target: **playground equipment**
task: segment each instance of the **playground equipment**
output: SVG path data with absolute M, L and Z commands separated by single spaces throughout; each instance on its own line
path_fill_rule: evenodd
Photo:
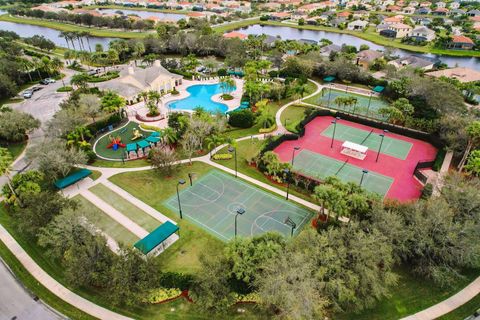
M 117 151 L 119 147 L 124 148 L 127 146 L 125 144 L 121 142 L 121 138 L 120 136 L 116 137 L 112 137 L 110 134 L 109 138 L 110 140 L 110 144 L 106 146 L 108 147 L 106 148 L 112 148 L 112 150 Z
M 136 140 L 144 137 L 143 134 L 141 134 L 139 130 L 137 129 L 139 128 L 134 128 L 133 131 L 133 138 L 132 136 L 131 141 L 135 141 Z

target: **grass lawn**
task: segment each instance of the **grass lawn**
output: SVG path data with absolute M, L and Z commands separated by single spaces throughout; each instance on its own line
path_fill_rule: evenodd
M 144 7 L 125 6 L 119 5 L 109 4 L 107 5 L 103 4 L 101 5 L 96 5 L 86 6 L 82 8 L 85 9 L 112 9 L 125 10 L 140 11 L 155 12 L 170 13 L 185 14 L 189 12 L 190 11 L 184 10 L 160 9 L 159 9 Z
M 131 246 L 139 240 L 139 238 L 128 230 L 105 213 L 88 200 L 80 195 L 76 195 L 73 199 L 77 200 L 82 206 L 88 210 L 89 216 L 87 217 L 88 221 L 100 229 L 119 243 L 123 243 L 127 245 Z
M 248 164 L 246 159 L 248 155 L 255 154 L 262 149 L 264 141 L 256 139 L 247 139 L 249 140 L 244 140 L 237 143 L 237 163 L 238 171 L 251 177 L 257 180 L 271 185 L 281 190 L 286 191 L 286 185 L 280 184 L 275 183 L 270 180 L 261 172 L 255 167 Z M 299 190 L 296 190 L 295 186 L 290 185 L 290 194 L 292 194 L 308 201 L 315 203 L 315 200 L 311 196 L 304 193 Z M 231 169 L 235 169 L 235 162 L 234 158 L 229 160 L 216 160 L 216 162 L 222 165 Z M 220 150 L 219 153 L 228 153 L 227 147 Z
M 111 161 L 100 159 L 97 158 L 92 164 L 89 165 L 98 167 L 117 168 L 132 168 L 150 166 L 150 163 L 145 159 L 140 159 L 122 162 L 123 161 Z
M 147 231 L 151 232 L 162 223 L 145 212 L 110 189 L 104 185 L 100 183 L 89 189 L 93 193 L 129 218 Z
M 11 154 L 14 161 L 23 151 L 26 147 L 27 143 L 27 141 L 23 141 L 25 142 L 13 143 L 5 144 L 0 143 L 0 147 L 5 148 L 7 148 Z
M 281 121 L 285 128 L 289 131 L 294 133 L 298 133 L 297 129 L 296 131 L 296 127 L 305 117 L 305 116 L 304 112 L 309 109 L 313 109 L 311 107 L 299 105 L 291 105 L 284 110 L 281 115 Z
M 180 239 L 159 256 L 162 266 L 162 270 L 193 273 L 200 268 L 199 257 L 202 253 L 215 254 L 222 250 L 225 244 L 222 241 L 211 235 L 188 220 L 180 220 L 178 213 L 164 206 L 162 203 L 176 193 L 176 187 L 178 179 L 182 178 L 188 181 L 188 173 L 195 173 L 198 178 L 212 169 L 212 167 L 202 163 L 194 162 L 192 166 L 188 165 L 180 165 L 177 171 L 169 177 L 164 176 L 155 170 L 151 170 L 136 172 L 129 172 L 116 175 L 110 178 L 109 180 L 170 218 L 177 222 L 180 228 Z
M 391 290 L 391 297 L 381 301 L 373 308 L 357 314 L 352 313 L 336 314 L 331 318 L 341 320 L 345 319 L 368 320 L 382 320 L 397 319 L 418 312 L 446 299 L 460 290 L 479 275 L 479 270 L 469 270 L 465 272 L 466 279 L 457 283 L 454 288 L 446 289 L 439 288 L 426 279 L 417 277 L 408 272 L 408 267 L 395 269 L 400 278 L 397 286 Z M 456 317 L 442 318 L 443 319 L 462 319 L 469 314 L 469 310 L 474 310 L 475 306 L 471 305 L 469 309 L 464 311 L 460 310 Z M 479 304 L 476 304 L 477 309 Z
M 236 139 L 242 137 L 254 135 L 259 135 L 259 130 L 262 126 L 260 124 L 256 123 L 253 127 L 244 129 L 236 128 L 232 128 L 226 132 L 226 136 Z M 276 101 L 270 101 L 268 105 L 270 113 L 274 116 L 281 107 L 286 104 L 294 100 L 293 98 L 289 98 Z M 315 84 L 309 81 L 305 85 L 305 91 L 304 96 L 308 96 L 308 95 L 313 93 L 317 88 Z
M 480 308 L 480 294 L 478 294 L 478 295 L 468 302 L 455 310 L 437 319 L 440 320 L 451 320 L 464 319 L 469 316 L 471 315 Z
M 32 18 L 28 18 L 16 16 L 12 16 L 5 14 L 0 16 L 0 21 L 4 21 L 25 24 L 33 25 L 50 28 L 62 31 L 85 31 L 89 32 L 92 36 L 101 37 L 123 38 L 127 39 L 136 38 L 143 38 L 149 34 L 148 32 L 137 32 L 122 30 L 101 29 L 99 28 L 82 26 L 78 25 L 59 22 L 51 20 L 45 20 Z
M 92 175 L 91 173 L 90 178 L 94 181 L 101 177 L 102 173 L 100 171 L 94 170 L 90 170 L 92 171 Z
M 44 302 L 64 315 L 72 319 L 85 320 L 97 319 L 79 310 L 71 305 L 60 299 L 41 284 L 29 273 L 5 245 L 4 243 L 0 241 L 0 257 L 9 267 L 15 275 L 15 276 L 29 292 L 40 298 Z M 4 208 L 0 207 L 0 213 Z
M 217 26 L 213 26 L 213 28 L 216 32 L 220 33 L 224 33 L 244 27 L 248 27 L 248 26 L 260 23 L 260 19 L 259 18 L 257 19 L 247 20 L 237 21 L 223 25 Z

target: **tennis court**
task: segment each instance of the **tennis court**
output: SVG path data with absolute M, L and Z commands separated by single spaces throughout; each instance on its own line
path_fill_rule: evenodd
M 349 182 L 360 183 L 362 176 L 362 168 L 352 165 L 347 162 L 340 161 L 323 155 L 306 150 L 302 150 L 295 158 L 293 170 L 300 173 L 303 175 L 321 180 L 330 176 L 336 176 L 345 182 Z M 394 180 L 392 178 L 370 171 L 365 174 L 362 183 L 362 187 L 371 192 L 377 193 L 384 197 L 389 190 Z
M 337 122 L 335 132 L 335 140 L 345 141 L 349 141 L 366 146 L 371 150 L 377 152 L 379 148 L 381 141 L 380 133 L 384 132 L 378 129 L 373 129 L 370 131 L 364 130 L 339 123 Z M 413 145 L 412 143 L 405 141 L 389 137 L 387 132 L 384 138 L 381 150 L 381 153 L 395 157 L 402 160 L 406 159 Z M 334 125 L 332 124 L 322 132 L 322 135 L 331 138 L 333 135 Z
M 261 234 L 270 231 L 276 231 L 289 237 L 292 227 L 284 223 L 288 216 L 296 225 L 293 235 L 296 235 L 311 218 L 311 212 L 274 195 L 255 187 L 239 179 L 217 170 L 212 170 L 199 179 L 193 182 L 193 186 L 186 185 L 180 192 L 180 200 L 184 218 L 190 220 L 210 233 L 225 241 L 232 239 L 235 231 L 234 224 L 236 212 L 240 207 L 246 211 L 237 217 L 237 234 L 244 237 Z M 178 200 L 176 193 L 163 204 L 178 213 Z

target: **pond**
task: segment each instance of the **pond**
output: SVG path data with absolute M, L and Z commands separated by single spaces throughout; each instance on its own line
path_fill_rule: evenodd
M 296 40 L 305 39 L 319 41 L 322 39 L 327 39 L 338 45 L 346 44 L 355 46 L 358 48 L 363 44 L 368 45 L 373 50 L 384 50 L 385 47 L 374 43 L 351 35 L 325 31 L 309 30 L 304 30 L 291 27 L 271 26 L 262 26 L 257 24 L 241 29 L 241 33 L 256 35 L 264 34 L 279 37 L 284 40 Z M 405 50 L 395 49 L 395 54 L 402 56 L 411 55 L 415 55 L 428 58 L 437 58 L 451 67 L 459 66 L 471 68 L 480 71 L 480 59 L 472 57 L 458 57 L 429 54 L 416 53 Z
M 125 15 L 136 15 L 143 19 L 154 17 L 158 18 L 162 20 L 168 20 L 177 21 L 181 19 L 185 19 L 187 15 L 175 13 L 168 13 L 153 11 L 134 10 L 122 9 L 113 9 L 101 8 L 96 10 L 103 14 L 113 14 L 121 12 Z
M 60 37 L 60 31 L 51 28 L 39 26 L 9 22 L 4 21 L 0 21 L 0 30 L 12 31 L 16 33 L 21 37 L 31 37 L 35 35 L 41 35 L 55 43 L 55 45 L 66 48 L 68 48 L 64 37 Z M 102 44 L 103 48 L 108 50 L 108 45 L 110 41 L 115 40 L 114 38 L 96 37 L 89 37 L 90 46 L 91 46 L 93 51 L 96 44 Z

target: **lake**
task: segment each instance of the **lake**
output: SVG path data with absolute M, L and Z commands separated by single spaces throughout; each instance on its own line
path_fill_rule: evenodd
M 35 35 L 41 35 L 48 39 L 52 41 L 58 46 L 62 47 L 67 48 L 67 46 L 65 38 L 58 36 L 60 35 L 60 31 L 51 28 L 10 22 L 0 21 L 0 30 L 12 31 L 16 33 L 21 37 L 31 37 Z M 108 50 L 108 45 L 111 40 L 116 40 L 113 38 L 90 37 L 89 41 L 93 51 L 96 44 L 102 44 L 103 48 Z
M 332 32 L 312 30 L 304 30 L 286 26 L 262 26 L 257 24 L 240 29 L 240 32 L 246 34 L 259 35 L 264 34 L 276 37 L 279 37 L 284 40 L 295 40 L 306 39 L 318 41 L 322 39 L 327 39 L 338 45 L 346 44 L 355 46 L 358 48 L 363 44 L 368 45 L 373 50 L 384 50 L 385 47 L 363 39 L 351 35 Z M 471 68 L 480 71 L 480 59 L 473 57 L 459 57 L 430 54 L 422 54 L 400 49 L 394 49 L 395 54 L 402 56 L 411 55 L 415 55 L 430 58 L 437 58 L 451 67 L 459 66 Z
M 163 20 L 168 20 L 177 21 L 181 19 L 185 19 L 187 15 L 175 13 L 168 13 L 149 11 L 138 10 L 118 9 L 111 9 L 101 8 L 96 10 L 99 12 L 105 14 L 114 14 L 118 12 L 122 12 L 124 16 L 125 15 L 136 15 L 144 19 L 151 17 L 155 17 L 160 19 Z

